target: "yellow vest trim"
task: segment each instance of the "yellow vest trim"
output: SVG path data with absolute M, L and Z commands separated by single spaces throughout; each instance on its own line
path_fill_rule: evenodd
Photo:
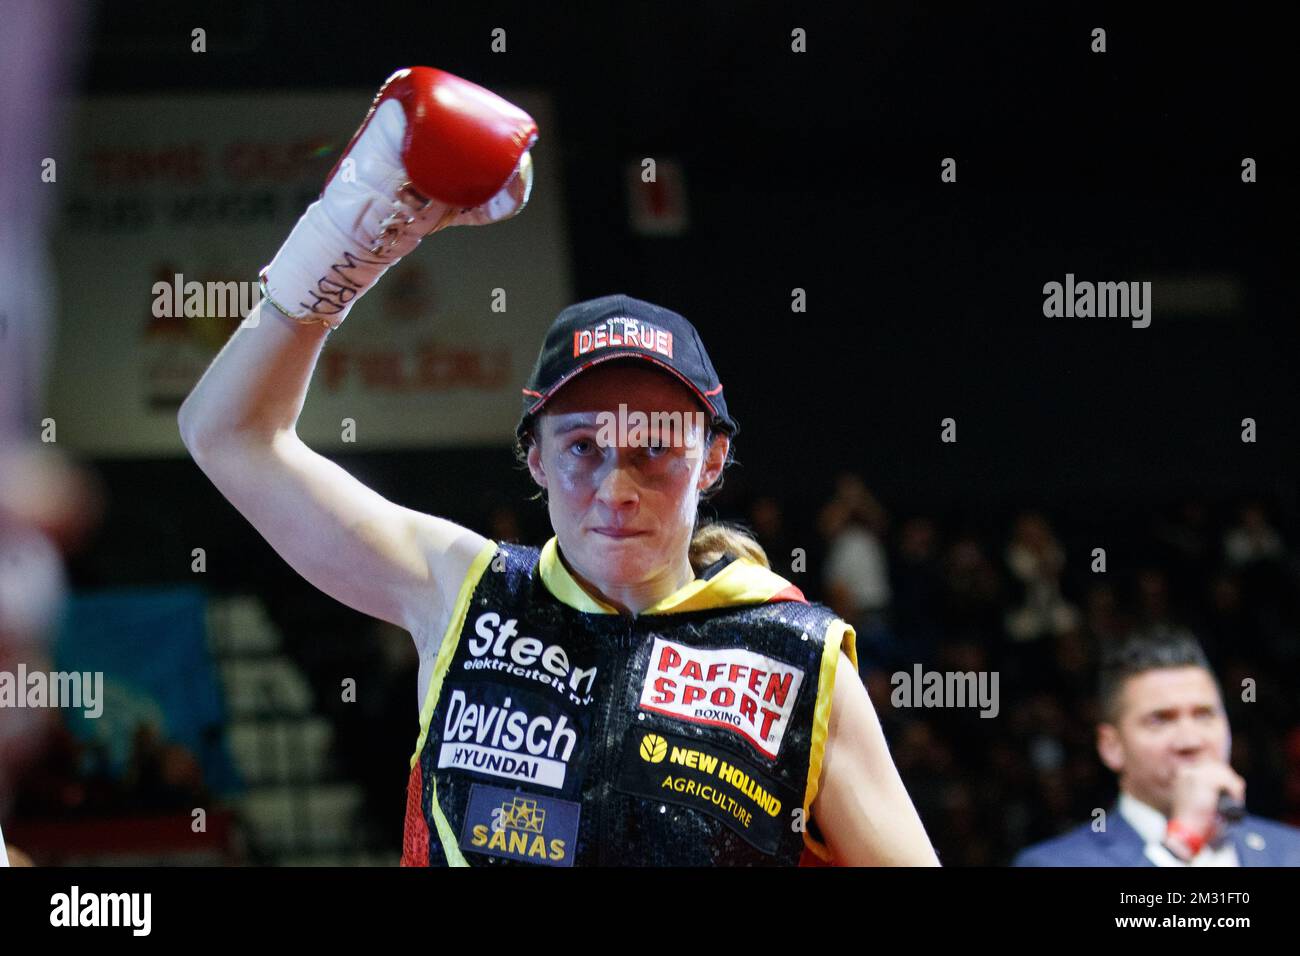
M 426 741 L 431 720 L 439 698 L 442 685 L 459 641 L 474 590 L 497 550 L 497 544 L 489 539 L 474 558 L 462 583 L 440 646 L 420 716 L 420 733 L 415 750 L 410 760 L 410 768 L 414 768 Z M 450 866 L 469 866 L 459 848 L 457 839 L 440 807 L 435 783 L 431 781 L 432 791 L 429 797 L 439 837 Z
M 791 584 L 788 580 L 748 558 L 737 558 L 710 580 L 694 580 L 646 610 L 645 614 L 679 613 L 727 606 L 764 603 Z M 826 862 L 833 859 L 828 847 L 810 836 L 811 806 L 817 796 L 826 741 L 837 665 L 841 648 L 857 668 L 855 629 L 838 618 L 828 626 L 820 667 L 818 696 L 815 703 L 808 778 L 803 806 L 805 826 L 803 843 Z M 474 559 L 462 583 L 437 655 L 421 712 L 419 739 L 409 764 L 413 769 L 425 745 L 444 679 L 457 648 L 473 592 L 497 550 L 498 544 L 488 540 Z M 616 614 L 618 610 L 588 592 L 570 573 L 559 555 L 557 537 L 551 537 L 541 549 L 539 571 L 545 586 L 560 602 L 585 613 Z M 437 800 L 436 783 L 430 796 L 432 814 L 450 866 L 469 866 Z
M 556 599 L 576 610 L 588 613 L 613 614 L 618 613 L 617 609 L 589 594 L 571 575 L 558 554 L 558 537 L 552 536 L 543 546 L 539 560 L 539 571 L 544 584 Z
M 747 558 L 737 558 L 709 580 L 697 578 L 645 610 L 641 614 L 681 613 L 730 606 L 766 603 L 772 596 L 789 587 L 791 583 L 769 569 Z M 574 578 L 561 558 L 557 537 L 552 536 L 542 548 L 539 560 L 539 571 L 544 584 L 556 599 L 576 610 L 587 613 L 616 614 L 618 610 L 591 593 Z
M 822 654 L 817 699 L 815 705 L 810 751 L 808 779 L 803 807 L 804 828 L 803 833 L 804 843 L 813 853 L 826 862 L 833 862 L 833 856 L 826 845 L 812 836 L 809 826 L 812 820 L 811 808 L 818 794 L 825 748 L 828 737 L 831 707 L 838 662 L 842 648 L 856 669 L 858 665 L 856 650 L 856 634 L 854 628 L 838 618 L 830 624 L 827 631 Z

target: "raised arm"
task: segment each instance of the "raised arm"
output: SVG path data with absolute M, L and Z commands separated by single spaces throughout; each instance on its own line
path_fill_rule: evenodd
M 240 326 L 179 410 L 181 436 L 192 457 L 217 488 L 287 562 L 311 584 L 350 607 L 404 628 L 419 637 L 441 620 L 484 537 L 449 521 L 413 511 L 387 500 L 301 441 L 295 430 L 310 378 L 326 336 L 323 326 L 291 323 L 264 301 L 258 323 Z
M 181 407 L 178 420 L 183 443 L 217 488 L 297 572 L 318 588 L 346 605 L 411 631 L 416 638 L 441 636 L 446 614 L 473 559 L 487 543 L 483 537 L 452 522 L 395 505 L 304 444 L 295 432 L 311 376 L 329 333 L 385 271 L 429 234 L 451 225 L 480 225 L 511 217 L 524 207 L 531 184 L 530 149 L 537 131 L 526 114 L 482 88 L 436 70 L 413 68 L 391 76 L 330 176 L 320 199 L 311 205 L 262 276 L 265 298 L 233 334 Z

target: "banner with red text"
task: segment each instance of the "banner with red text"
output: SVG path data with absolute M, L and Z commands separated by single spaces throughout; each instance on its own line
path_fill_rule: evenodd
M 76 104 L 67 155 L 57 158 L 52 171 L 58 217 L 51 243 L 58 286 L 57 329 L 44 414 L 53 419 L 58 443 L 88 456 L 150 456 L 183 454 L 176 423 L 177 407 L 257 297 L 257 273 L 273 256 L 321 185 L 367 110 L 372 92 L 93 97 Z M 536 175 L 532 198 L 523 215 L 490 227 L 449 229 L 430 238 L 386 275 L 327 340 L 299 422 L 299 435 L 317 450 L 511 443 L 521 394 L 546 328 L 570 299 L 569 262 L 554 125 L 545 96 L 501 91 L 536 118 L 543 134 L 533 152 Z

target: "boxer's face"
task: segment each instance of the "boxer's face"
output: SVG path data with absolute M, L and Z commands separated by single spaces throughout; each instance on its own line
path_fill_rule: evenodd
M 1114 722 L 1099 725 L 1098 748 L 1103 761 L 1120 776 L 1123 789 L 1167 815 L 1171 803 L 1174 774 L 1181 765 L 1211 760 L 1227 763 L 1231 744 L 1229 727 L 1218 690 L 1210 674 L 1200 666 L 1154 669 L 1136 675 L 1125 681 Z
M 547 489 L 550 517 L 565 559 L 582 576 L 606 593 L 628 588 L 651 588 L 682 576 L 700 493 L 714 483 L 724 466 L 728 439 L 720 435 L 707 450 L 701 447 L 705 424 L 697 414 L 702 408 L 687 387 L 664 372 L 636 365 L 609 363 L 584 372 L 557 392 L 538 421 L 539 439 L 528 452 L 528 466 L 538 484 Z M 620 402 L 626 405 L 622 419 L 631 425 L 639 411 L 651 422 L 654 412 L 676 412 L 684 430 L 649 436 L 646 443 L 629 431 L 600 434 L 602 421 L 618 421 Z

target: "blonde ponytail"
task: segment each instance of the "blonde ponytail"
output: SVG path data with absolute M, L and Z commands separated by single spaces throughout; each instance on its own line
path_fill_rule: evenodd
M 691 540 L 689 548 L 689 560 L 696 575 L 728 553 L 738 558 L 746 558 L 770 569 L 770 564 L 762 545 L 743 528 L 731 523 L 714 521 L 697 528 Z

